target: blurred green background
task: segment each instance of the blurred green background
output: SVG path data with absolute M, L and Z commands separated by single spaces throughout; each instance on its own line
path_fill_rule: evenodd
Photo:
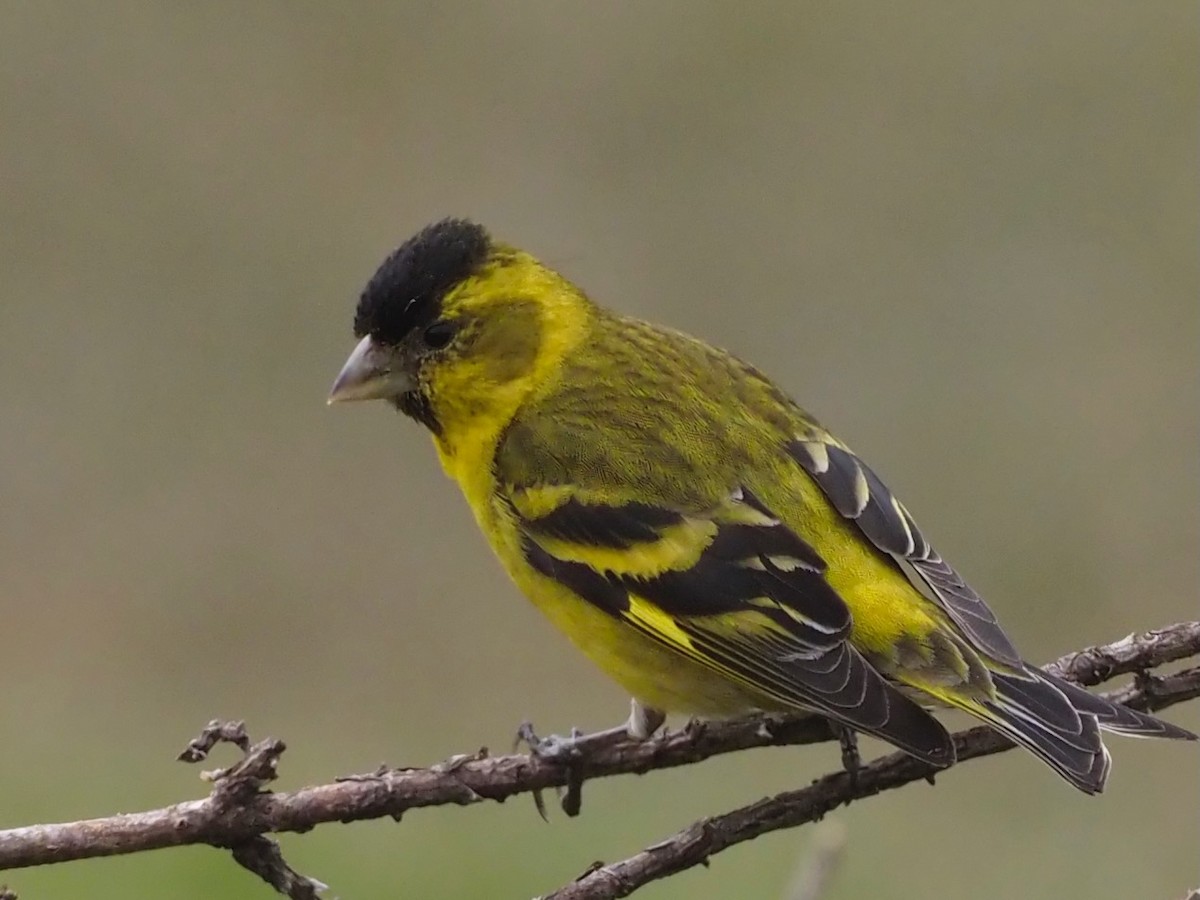
M 420 429 L 380 407 L 326 409 L 326 390 L 348 351 L 356 293 L 382 256 L 423 223 L 448 214 L 470 215 L 561 268 L 603 303 L 689 329 L 753 360 L 826 420 L 885 475 L 941 549 L 992 602 L 1033 661 L 1196 614 L 1198 522 L 1198 31 L 1194 4 L 1105 2 L 712 4 L 412 3 L 4 4 L 0 9 L 0 505 L 0 597 L 4 611 L 0 825 L 10 826 L 144 808 L 203 794 L 206 786 L 171 758 L 210 716 L 245 717 L 254 735 L 286 738 L 281 789 L 390 764 L 419 765 L 484 744 L 502 750 L 525 717 L 547 731 L 612 724 L 627 702 L 507 585 Z M 1177 898 L 1197 882 L 1200 776 L 1195 747 L 1112 740 L 1116 773 L 1103 799 L 1083 798 L 1023 754 L 985 761 L 838 813 L 850 843 L 830 897 Z M 689 769 L 591 784 L 581 819 L 540 822 L 528 799 L 284 836 L 288 859 L 343 897 L 528 897 L 566 881 L 596 859 L 618 859 L 694 820 L 805 782 L 839 764 L 835 747 L 747 753 Z M 22 897 L 272 897 L 216 849 L 193 848 L 5 874 Z M 650 898 L 782 898 L 812 829 L 768 836 L 638 894 Z M 1196 729 L 1200 703 L 1168 715 Z

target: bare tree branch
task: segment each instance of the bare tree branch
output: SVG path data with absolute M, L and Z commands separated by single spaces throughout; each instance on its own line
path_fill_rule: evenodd
M 941 771 L 902 753 L 893 753 L 859 769 L 854 780 L 845 770 L 826 775 L 803 789 L 785 792 L 731 812 L 698 821 L 682 831 L 621 862 L 589 869 L 571 884 L 549 894 L 541 900 L 610 900 L 625 897 L 648 883 L 707 862 L 713 854 L 770 832 L 817 821 L 839 806 L 920 780 L 930 780 Z M 1106 694 L 1110 699 L 1141 709 L 1157 709 L 1200 696 L 1200 666 L 1158 679 L 1145 679 L 1134 685 Z M 1012 749 L 1013 743 L 985 725 L 954 734 L 958 763 Z
M 522 753 L 491 757 L 485 749 L 424 768 L 388 769 L 288 792 L 265 792 L 262 787 L 273 778 L 284 744 L 272 740 L 253 745 L 233 727 L 215 723 L 185 751 L 187 760 L 198 761 L 218 739 L 235 742 L 246 755 L 232 767 L 210 774 L 215 786 L 209 797 L 148 811 L 66 823 L 27 826 L 0 831 L 0 870 L 201 843 L 240 852 L 239 861 L 277 886 L 287 883 L 287 866 L 258 841 L 268 833 L 307 831 L 320 823 L 400 816 L 412 808 L 448 804 L 468 805 L 605 777 L 692 764 L 716 755 L 755 747 L 816 743 L 834 737 L 824 720 L 812 717 L 743 719 L 690 726 L 640 743 L 622 739 L 584 743 L 580 757 L 565 763 Z M 805 788 L 705 821 L 623 863 L 598 869 L 552 896 L 582 898 L 623 896 L 640 885 L 697 863 L 724 848 L 766 832 L 813 820 L 834 806 L 926 777 L 931 771 L 907 756 L 895 755 L 863 767 L 853 788 L 844 772 L 828 776 Z M 1052 666 L 1060 675 L 1088 684 L 1200 654 L 1200 622 L 1187 622 L 1069 655 Z M 1200 674 L 1194 669 L 1159 679 L 1143 678 L 1117 696 L 1152 709 L 1200 696 Z M 985 727 L 956 735 L 960 760 L 1007 750 L 1007 742 Z M 315 890 L 317 883 L 291 872 Z

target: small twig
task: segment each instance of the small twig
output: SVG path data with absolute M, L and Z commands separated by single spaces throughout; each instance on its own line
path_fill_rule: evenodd
M 250 753 L 251 743 L 242 721 L 225 721 L 213 719 L 203 728 L 197 737 L 193 738 L 177 757 L 178 761 L 193 763 L 204 761 L 215 746 L 222 742 L 235 744 L 245 755 Z
M 243 753 L 243 757 L 227 768 L 202 773 L 202 777 L 214 784 L 210 800 L 216 814 L 236 818 L 260 795 L 267 784 L 276 778 L 280 758 L 286 747 L 282 741 L 269 738 L 256 744 L 251 743 L 243 722 L 224 722 L 213 719 L 177 758 L 181 761 L 192 763 L 203 761 L 216 744 L 224 742 L 235 744 Z M 214 845 L 229 848 L 235 861 L 292 900 L 318 900 L 318 894 L 327 887 L 323 883 L 299 874 L 285 860 L 277 843 L 261 834 L 228 843 L 213 841 Z
M 319 893 L 327 889 L 327 885 L 298 873 L 286 863 L 276 841 L 260 836 L 232 847 L 233 858 L 241 865 L 259 876 L 280 893 L 294 900 L 319 900 Z

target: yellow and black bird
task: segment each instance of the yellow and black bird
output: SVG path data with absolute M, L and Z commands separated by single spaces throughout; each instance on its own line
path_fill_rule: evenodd
M 630 731 L 643 734 L 662 721 L 662 711 L 721 717 L 752 710 L 814 710 L 846 728 L 874 735 L 938 767 L 954 762 L 953 742 L 928 707 L 963 709 L 1027 748 L 1083 792 L 1101 791 L 1111 763 L 1100 730 L 1173 739 L 1195 736 L 1156 718 L 1109 702 L 1025 664 L 987 605 L 935 551 L 902 504 L 867 465 L 755 368 L 695 338 L 606 310 L 562 276 L 468 220 L 450 219 L 425 227 L 384 261 L 362 293 L 353 325 L 358 342 L 337 378 L 329 401 L 383 399 L 430 429 L 444 471 L 459 484 L 483 532 L 520 590 L 636 700 Z

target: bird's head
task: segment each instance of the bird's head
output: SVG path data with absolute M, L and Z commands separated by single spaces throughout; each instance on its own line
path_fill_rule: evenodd
M 334 382 L 328 402 L 382 399 L 428 427 L 436 435 L 493 425 L 500 429 L 548 369 L 556 365 L 582 330 L 590 305 L 570 283 L 522 251 L 494 242 L 483 227 L 465 220 L 449 219 L 428 226 L 404 243 L 383 262 L 362 292 L 354 322 L 354 335 L 360 339 Z

